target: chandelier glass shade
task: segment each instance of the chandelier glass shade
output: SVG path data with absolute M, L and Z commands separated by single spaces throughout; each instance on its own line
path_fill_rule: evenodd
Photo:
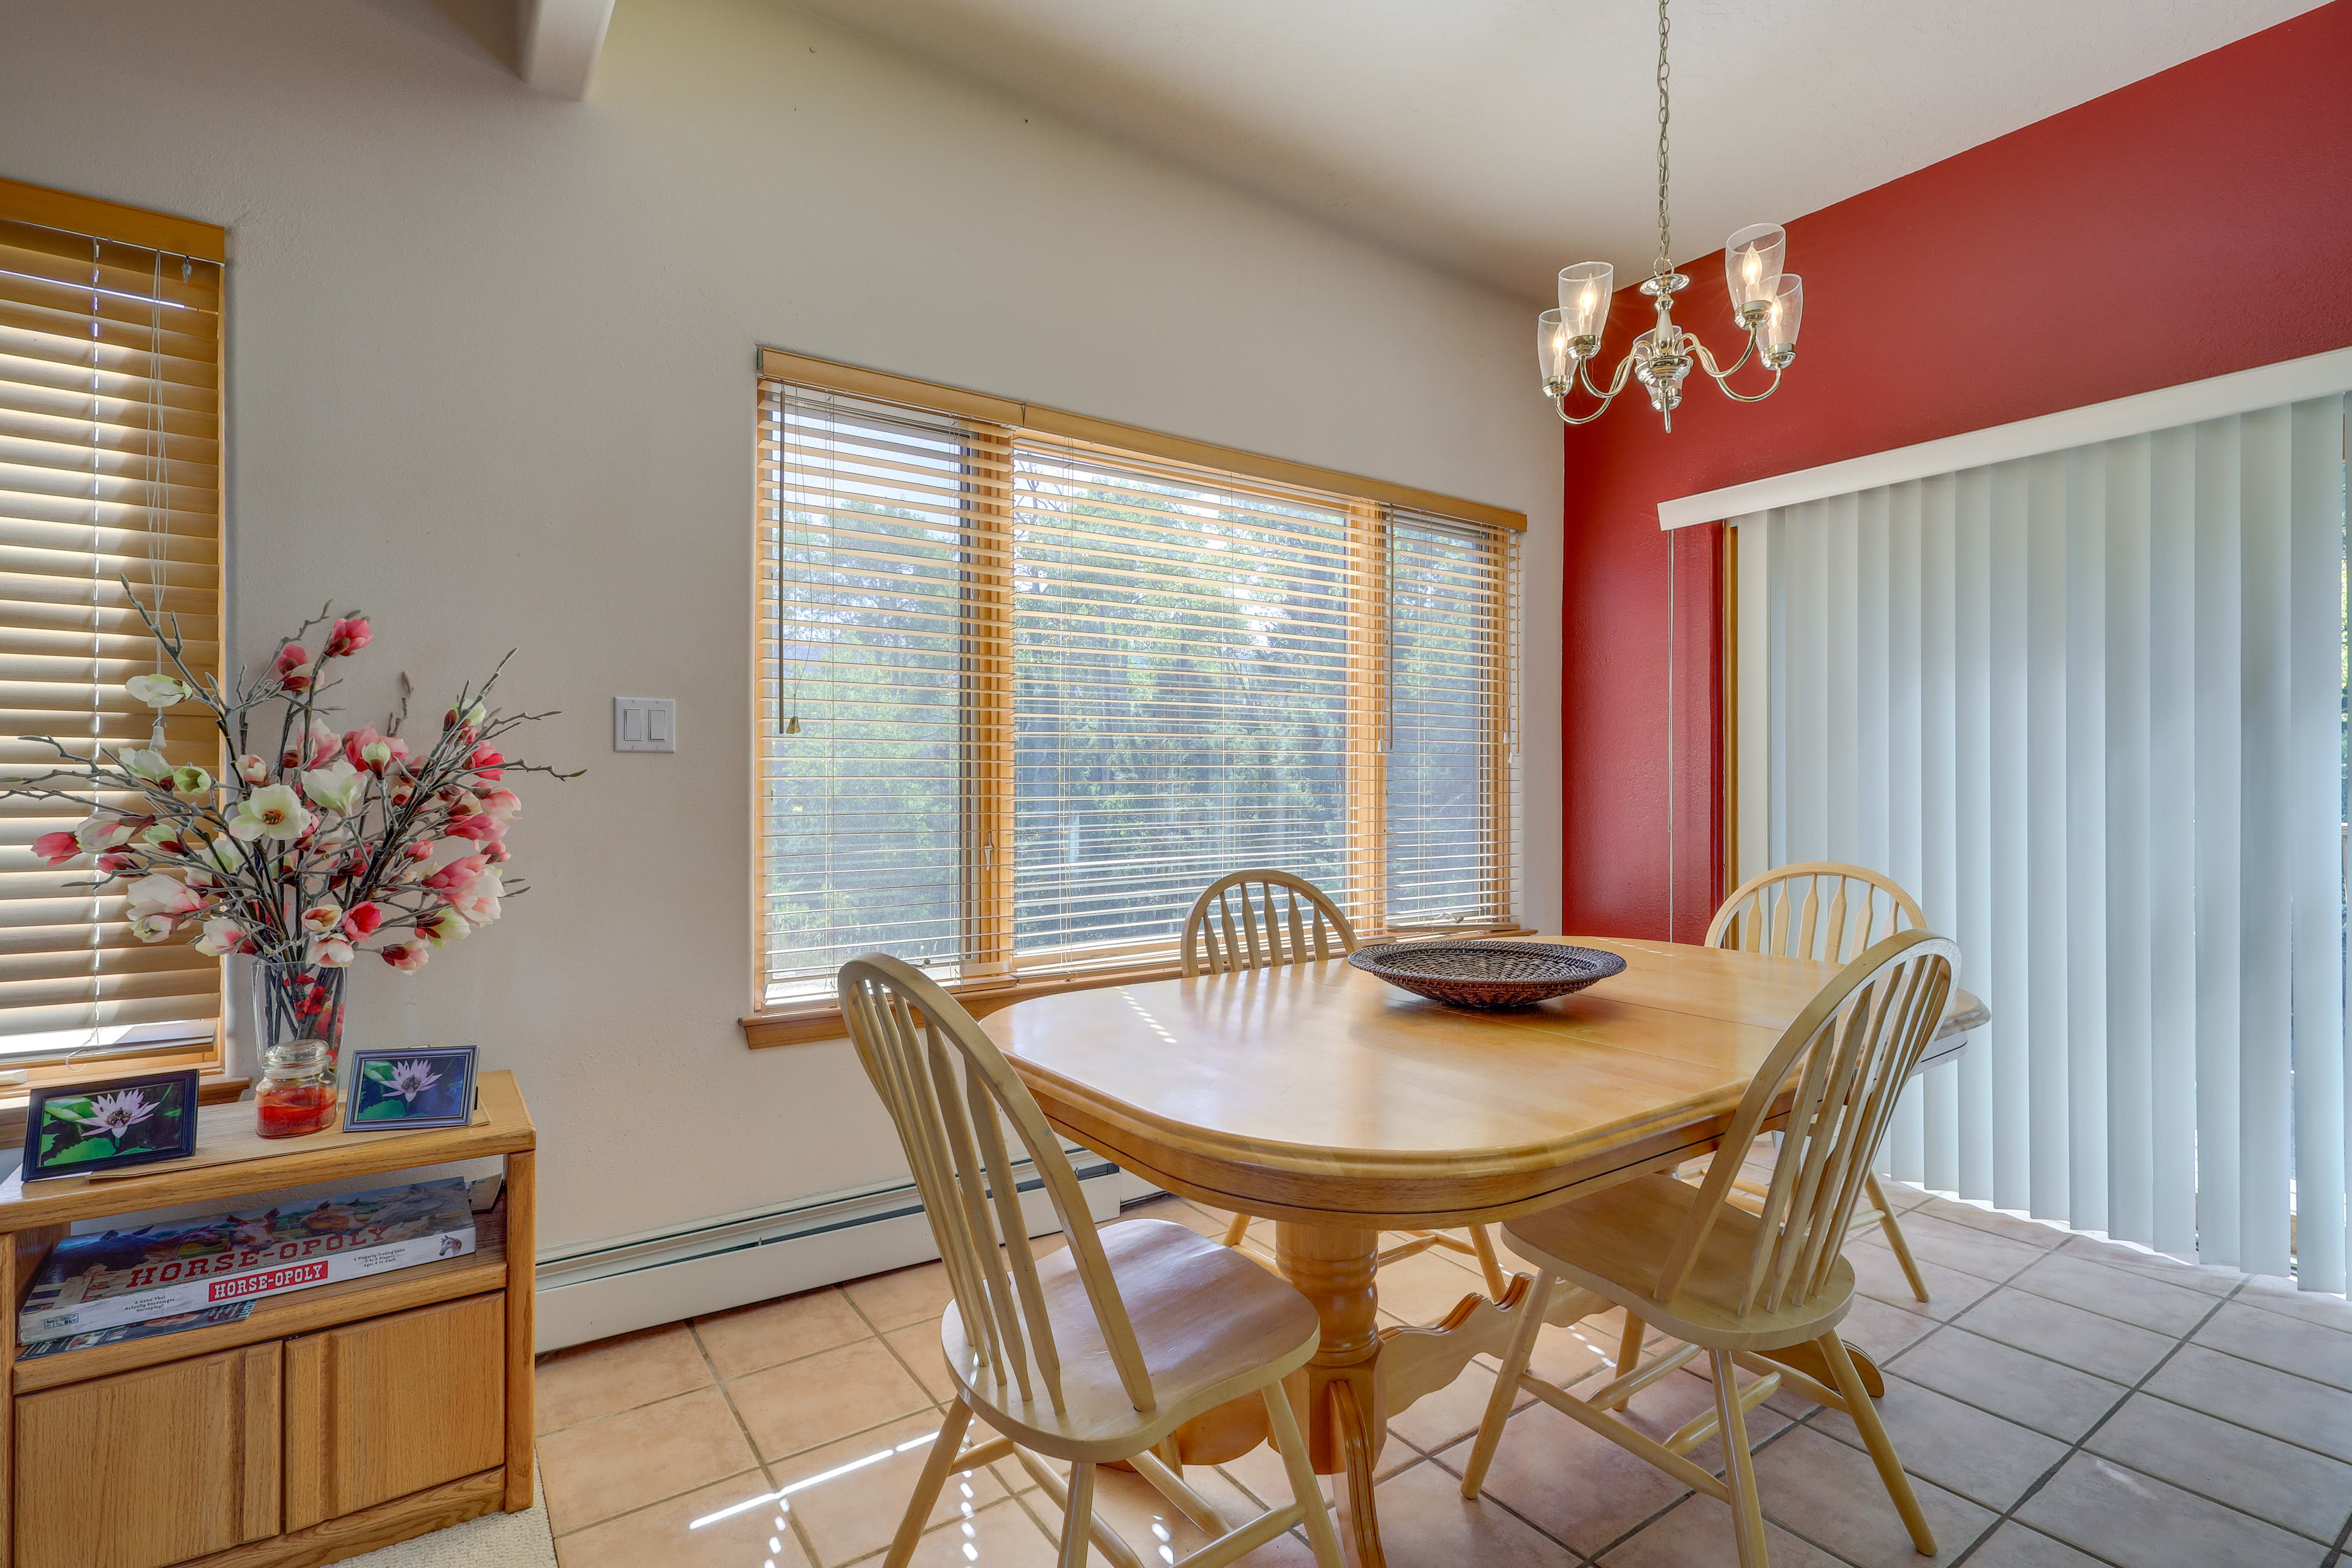
M 1586 261 L 1563 268 L 1559 275 L 1559 307 L 1539 313 L 1537 345 L 1542 389 L 1566 424 L 1582 425 L 1599 417 L 1632 380 L 1640 383 L 1668 429 L 1692 367 L 1702 369 L 1724 395 L 1738 402 L 1759 402 L 1778 389 L 1784 370 L 1793 360 L 1802 309 L 1802 279 L 1783 270 L 1787 237 L 1780 226 L 1757 223 L 1733 233 L 1723 250 L 1733 321 L 1747 341 L 1738 358 L 1726 366 L 1691 332 L 1672 321 L 1673 296 L 1690 282 L 1672 264 L 1667 132 L 1669 121 L 1667 0 L 1659 0 L 1658 252 L 1652 275 L 1639 289 L 1654 300 L 1654 325 L 1637 338 L 1605 385 L 1595 384 L 1590 367 L 1600 353 L 1612 295 L 1613 270 L 1608 262 Z M 1753 359 L 1770 370 L 1771 381 L 1754 393 L 1734 391 L 1729 379 Z M 1570 412 L 1570 398 L 1579 390 L 1597 403 L 1582 415 Z

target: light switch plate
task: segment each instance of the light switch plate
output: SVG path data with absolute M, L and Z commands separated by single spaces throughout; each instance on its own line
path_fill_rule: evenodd
M 616 696 L 614 700 L 614 750 L 617 752 L 670 752 L 676 750 L 676 700 Z

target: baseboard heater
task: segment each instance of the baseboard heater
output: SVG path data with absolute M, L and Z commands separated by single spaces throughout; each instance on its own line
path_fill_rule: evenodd
M 537 1260 L 535 1348 L 544 1352 L 930 1260 L 938 1256 L 913 1180 L 904 1179 L 810 1195 L 772 1207 L 717 1216 L 686 1225 L 544 1250 Z M 1099 1221 L 1114 1217 L 1121 1204 L 1157 1191 L 1082 1148 L 1069 1152 L 1091 1215 Z M 1057 1232 L 1061 1225 L 1028 1162 L 1015 1165 L 1016 1184 L 1033 1236 Z

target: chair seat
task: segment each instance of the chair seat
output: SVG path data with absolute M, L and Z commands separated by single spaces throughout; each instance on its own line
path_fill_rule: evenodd
M 1714 1349 L 1761 1351 L 1817 1340 L 1842 1321 L 1851 1308 L 1853 1271 L 1841 1255 L 1823 1291 L 1798 1309 L 1738 1313 L 1759 1219 L 1728 1204 L 1722 1207 L 1695 1268 L 1670 1307 L 1654 1300 L 1657 1281 L 1699 1190 L 1667 1174 L 1650 1174 L 1504 1223 L 1506 1244 L 1522 1257 L 1612 1300 L 1675 1338 Z
M 1160 1402 L 1152 1412 L 1135 1409 L 1115 1369 L 1087 1300 L 1076 1260 L 1066 1247 L 1036 1259 L 1040 1286 L 1061 1360 L 1066 1409 L 1055 1413 L 1032 1371 L 1033 1400 L 1023 1401 L 1018 1382 L 982 1362 L 958 1307 L 950 1303 L 941 1322 L 941 1341 L 948 1369 L 988 1423 L 1027 1447 L 1065 1459 L 1118 1460 L 1150 1446 L 1197 1414 L 1274 1383 L 1311 1358 L 1319 1344 L 1319 1321 L 1301 1293 L 1244 1255 L 1172 1222 L 1137 1218 L 1103 1228 L 1099 1237 Z

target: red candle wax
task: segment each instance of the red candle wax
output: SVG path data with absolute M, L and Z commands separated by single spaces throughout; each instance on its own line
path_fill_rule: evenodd
M 331 1085 L 309 1085 L 264 1089 L 257 1097 L 259 1135 L 267 1139 L 299 1136 L 323 1130 L 333 1121 L 335 1092 Z

